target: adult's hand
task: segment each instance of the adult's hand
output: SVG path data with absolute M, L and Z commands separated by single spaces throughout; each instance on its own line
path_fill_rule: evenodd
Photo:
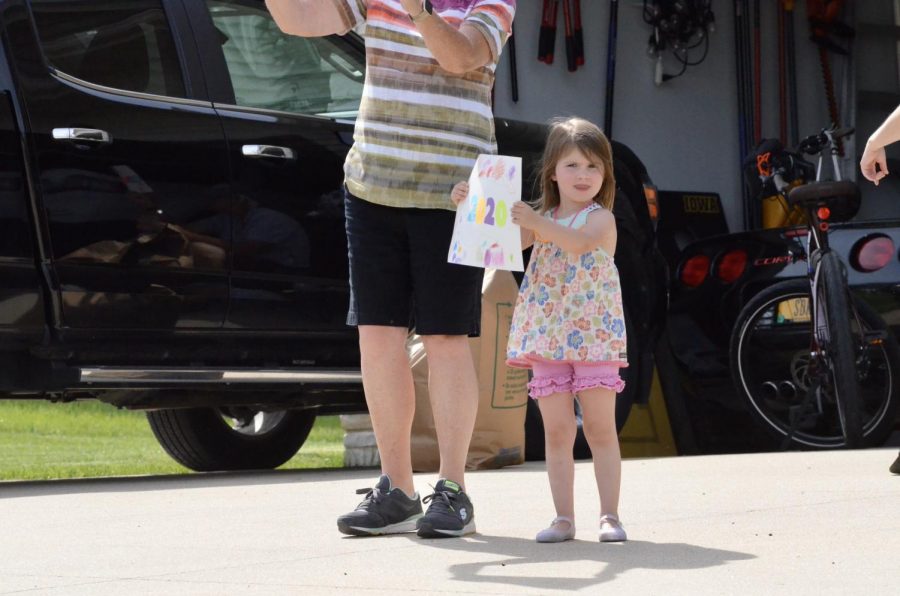
M 867 144 L 860 161 L 860 168 L 864 177 L 872 182 L 877 186 L 880 180 L 889 174 L 886 161 L 886 153 L 884 147 L 874 148 Z
M 898 106 L 872 134 L 868 139 L 860 162 L 860 166 L 863 176 L 878 186 L 879 181 L 889 174 L 886 161 L 885 147 L 900 140 L 900 106 Z

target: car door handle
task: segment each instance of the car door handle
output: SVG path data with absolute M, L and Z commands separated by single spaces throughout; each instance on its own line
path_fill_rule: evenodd
M 247 157 L 254 158 L 271 158 L 287 160 L 291 160 L 295 159 L 295 153 L 292 149 L 285 147 L 266 145 L 242 145 L 242 154 Z
M 52 131 L 52 137 L 56 140 L 67 140 L 81 142 L 103 144 L 108 144 L 112 142 L 111 136 L 105 131 L 97 129 L 81 128 L 54 128 Z

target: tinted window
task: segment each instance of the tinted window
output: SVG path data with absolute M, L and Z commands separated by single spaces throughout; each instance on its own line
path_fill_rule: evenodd
M 28 199 L 25 190 L 25 180 L 22 167 L 20 145 L 11 101 L 7 92 L 0 92 L 0 257 L 29 256 L 31 247 L 25 207 Z
M 351 52 L 345 42 L 337 38 L 302 38 L 283 34 L 261 3 L 244 0 L 208 0 L 207 4 L 218 32 L 238 105 L 307 114 L 340 115 L 344 113 L 354 113 L 358 110 L 364 76 L 363 56 Z
M 67 74 L 86 81 L 114 88 L 166 96 L 185 97 L 185 89 L 175 45 L 160 0 L 131 0 L 127 2 L 111 2 L 107 0 L 32 0 L 32 8 L 44 53 L 51 66 Z

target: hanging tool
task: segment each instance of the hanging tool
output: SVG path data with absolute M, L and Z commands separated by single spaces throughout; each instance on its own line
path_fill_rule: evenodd
M 610 10 L 608 34 L 607 59 L 606 70 L 606 92 L 604 118 L 604 132 L 608 138 L 612 138 L 614 88 L 615 78 L 617 30 L 618 0 L 611 0 L 610 5 Z
M 538 48 L 538 60 L 552 65 L 554 57 L 555 41 L 557 24 L 558 0 L 544 0 L 543 6 Z
M 790 147 L 796 147 L 799 143 L 798 105 L 797 86 L 794 13 L 795 13 L 795 0 L 784 0 L 786 40 L 786 58 L 788 95 L 789 135 Z
M 734 35 L 736 51 L 736 74 L 738 105 L 739 153 L 740 164 L 743 164 L 748 153 L 748 138 L 751 133 L 749 129 L 747 116 L 749 104 L 753 101 L 748 95 L 745 72 L 746 66 L 744 37 L 746 28 L 745 23 L 744 0 L 734 0 Z M 746 172 L 741 168 L 744 229 L 748 230 L 753 228 L 753 212 L 750 193 L 748 189 Z
M 785 16 L 786 10 L 784 0 L 779 0 L 777 10 L 777 60 L 778 82 L 779 124 L 779 140 L 784 147 L 787 142 L 788 135 L 787 130 L 788 125 L 787 118 L 787 89 L 786 66 L 786 41 Z
M 509 38 L 507 42 L 508 47 L 507 50 L 509 57 L 510 72 L 511 92 L 511 98 L 514 103 L 518 103 L 518 92 L 517 69 L 516 56 L 515 37 L 514 26 L 511 26 L 511 30 Z
M 578 66 L 581 66 L 585 64 L 584 46 L 583 39 L 583 32 L 581 16 L 581 0 L 573 0 L 574 6 L 574 19 L 576 55 L 576 61 Z
M 833 127 L 841 127 L 839 111 L 835 94 L 834 81 L 828 51 L 841 55 L 847 56 L 849 51 L 828 36 L 835 35 L 848 39 L 854 36 L 853 29 L 838 20 L 845 0 L 807 0 L 807 14 L 810 25 L 811 35 L 811 40 L 818 45 L 818 51 L 822 70 L 829 113 Z M 839 156 L 844 156 L 842 139 L 836 139 L 835 142 Z
M 573 17 L 571 9 L 570 0 L 562 0 L 563 6 L 564 23 L 565 29 L 565 43 L 568 72 L 574 72 L 577 68 L 576 44 L 574 34 L 574 28 Z
M 711 9 L 711 0 L 644 0 L 642 14 L 643 21 L 653 28 L 648 44 L 648 55 L 655 60 L 654 83 L 658 86 L 667 81 L 683 75 L 689 66 L 696 66 L 704 61 L 709 51 L 709 36 L 714 30 L 714 15 Z M 681 65 L 680 70 L 673 74 L 664 72 L 663 57 L 664 51 L 671 51 L 672 55 Z M 692 57 L 691 52 L 699 48 L 700 57 Z
M 761 122 L 761 106 L 762 100 L 761 89 L 762 85 L 761 62 L 761 8 L 760 6 L 761 0 L 753 0 L 753 92 L 754 101 L 753 120 L 753 133 L 752 144 L 754 145 L 762 139 Z

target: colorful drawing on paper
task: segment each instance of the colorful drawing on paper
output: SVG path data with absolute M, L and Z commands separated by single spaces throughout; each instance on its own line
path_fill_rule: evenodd
M 448 256 L 448 262 L 473 266 L 520 271 L 524 270 L 519 226 L 510 220 L 510 210 L 513 203 L 521 199 L 521 159 L 517 157 L 494 155 L 479 155 L 469 179 L 469 197 L 458 205 L 453 235 Z

